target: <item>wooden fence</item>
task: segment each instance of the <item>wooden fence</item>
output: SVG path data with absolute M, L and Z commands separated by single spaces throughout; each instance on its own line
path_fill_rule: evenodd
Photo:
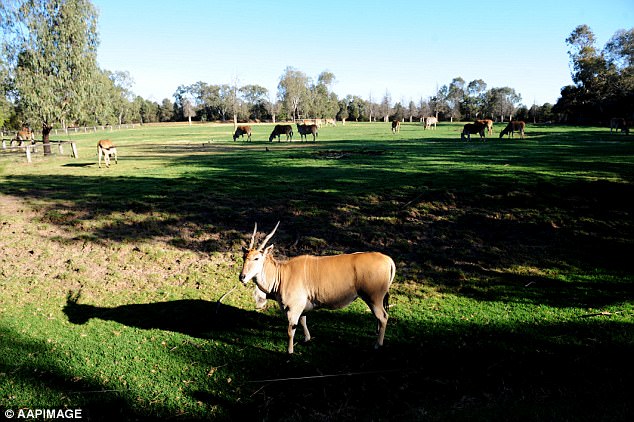
M 0 151 L 4 154 L 12 154 L 10 153 L 24 154 L 28 163 L 32 163 L 32 154 L 36 153 L 39 147 L 41 147 L 43 151 L 43 144 L 41 140 L 32 142 L 25 141 L 18 143 L 12 138 L 2 138 L 2 148 Z M 51 147 L 56 144 L 58 147 L 58 151 L 59 155 L 63 155 L 65 145 L 70 147 L 71 157 L 78 158 L 78 150 L 75 142 L 60 140 L 50 140 Z

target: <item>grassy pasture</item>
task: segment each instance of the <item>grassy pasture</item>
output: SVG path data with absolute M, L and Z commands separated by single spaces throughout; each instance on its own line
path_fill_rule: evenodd
M 389 124 L 350 123 L 321 129 L 317 143 L 267 142 L 272 125 L 254 125 L 253 142 L 231 141 L 232 125 L 150 126 L 108 133 L 79 134 L 61 138 L 78 142 L 79 158 L 35 156 L 31 165 L 18 155 L 0 155 L 0 409 L 80 408 L 93 420 L 181 419 L 326 420 L 632 420 L 632 380 L 634 376 L 634 312 L 632 199 L 634 195 L 634 142 L 624 135 L 611 135 L 606 129 L 527 125 L 527 140 L 499 140 L 500 124 L 489 141 L 460 142 L 461 124 L 441 124 L 436 131 L 424 131 L 419 124 L 403 124 L 399 134 L 391 134 Z M 280 220 L 281 224 L 274 241 L 277 257 L 376 250 L 390 254 L 398 264 L 384 349 L 373 351 L 375 322 L 361 300 L 341 311 L 313 311 L 307 318 L 314 340 L 297 346 L 293 357 L 286 356 L 286 322 L 272 302 L 265 312 L 255 312 L 250 287 L 238 286 L 241 250 L 256 222 L 263 232 Z M 108 137 L 119 147 L 120 164 L 100 169 L 96 165 L 96 140 Z

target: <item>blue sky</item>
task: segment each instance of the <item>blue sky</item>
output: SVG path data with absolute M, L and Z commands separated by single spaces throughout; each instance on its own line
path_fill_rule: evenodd
M 276 98 L 278 82 L 286 67 L 292 66 L 315 80 L 324 69 L 334 73 L 336 80 L 333 89 L 339 97 L 351 94 L 379 101 L 388 91 L 393 102 L 425 99 L 434 94 L 438 86 L 449 84 L 456 76 L 468 81 L 482 78 L 489 88 L 508 86 L 520 93 L 524 104 L 556 103 L 561 87 L 572 83 L 565 40 L 577 25 L 588 24 L 597 37 L 597 46 L 601 49 L 617 30 L 634 28 L 634 0 L 597 0 L 469 1 L 337 1 L 327 0 L 313 1 L 93 0 L 99 12 L 100 43 L 98 61 L 101 68 L 113 71 L 129 71 L 134 81 L 133 90 L 136 94 L 159 102 L 172 96 L 178 86 L 202 81 L 211 84 L 259 84 L 268 89 L 271 99 Z

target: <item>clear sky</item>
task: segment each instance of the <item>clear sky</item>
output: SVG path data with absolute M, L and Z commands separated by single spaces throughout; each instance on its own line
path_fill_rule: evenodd
M 509 86 L 521 95 L 524 105 L 556 103 L 562 86 L 572 84 L 565 40 L 577 25 L 587 24 L 597 37 L 597 47 L 602 48 L 617 30 L 634 28 L 634 0 L 613 0 L 451 1 L 332 1 L 162 0 L 92 0 L 99 12 L 100 43 L 98 61 L 101 68 L 113 71 L 128 71 L 134 80 L 133 91 L 145 98 L 159 102 L 172 96 L 178 86 L 202 81 L 211 84 L 257 84 L 268 88 L 271 100 L 276 97 L 278 83 L 287 66 L 295 67 L 314 80 L 326 69 L 337 77 L 333 89 L 340 98 L 349 94 L 380 101 L 387 91 L 394 102 L 427 99 L 439 86 L 447 85 L 457 76 L 468 82 L 482 78 L 489 88 Z

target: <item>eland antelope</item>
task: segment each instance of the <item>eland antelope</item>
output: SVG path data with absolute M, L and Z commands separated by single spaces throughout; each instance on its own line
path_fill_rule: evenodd
M 286 140 L 288 141 L 292 141 L 293 134 L 292 127 L 293 126 L 287 125 L 281 125 L 277 124 L 274 128 L 269 137 L 269 142 L 273 142 L 271 141 L 276 137 L 278 138 L 278 142 L 282 141 L 281 140 L 281 136 L 282 134 L 286 135 Z
M 298 122 L 297 127 L 298 131 L 300 134 L 300 138 L 301 140 L 305 139 L 307 142 L 307 135 L 308 135 L 312 134 L 313 138 L 313 142 L 315 142 L 318 135 L 318 126 L 315 124 L 299 124 Z
M 472 123 L 468 123 L 464 125 L 463 130 L 461 134 L 461 140 L 465 140 L 464 139 L 466 135 L 467 140 L 470 141 L 471 134 L 479 134 L 481 140 L 486 140 L 484 132 L 487 127 L 485 123 L 477 122 Z
M 524 139 L 525 123 L 524 121 L 510 121 L 507 125 L 500 133 L 499 138 L 501 138 L 505 135 L 509 134 L 510 138 L 513 138 L 514 132 L 519 132 L 521 139 Z
M 435 131 L 438 121 L 438 119 L 437 118 L 432 116 L 433 117 L 425 117 L 424 120 L 425 125 L 424 127 L 425 131 L 427 129 L 431 129 L 432 126 L 432 124 Z
M 244 135 L 247 135 L 247 141 L 250 142 L 251 140 L 251 136 L 252 130 L 251 126 L 238 126 L 235 131 L 235 132 L 233 136 L 233 141 L 235 142 L 238 137 L 240 137 L 244 140 Z
M 487 133 L 490 137 L 492 134 L 493 124 L 493 120 L 489 119 L 478 119 L 480 120 L 475 120 L 475 123 L 478 123 L 486 125 L 487 129 Z
M 621 130 L 621 132 L 627 135 L 629 135 L 629 128 L 627 123 L 625 119 L 623 118 L 611 118 L 610 123 L 610 132 L 611 134 L 613 130 L 613 128 L 615 133 Z
M 279 221 L 272 232 L 268 234 L 259 248 L 254 246 L 257 229 L 257 222 L 248 248 L 243 248 L 243 266 L 239 279 L 244 285 L 254 278 L 258 291 L 254 292 L 254 296 L 259 306 L 266 297 L 275 299 L 288 318 L 288 353 L 292 355 L 295 332 L 299 321 L 303 329 L 306 342 L 311 338 L 306 323 L 306 312 L 319 307 L 334 309 L 343 308 L 359 297 L 366 303 L 378 321 L 378 335 L 375 347 L 382 347 L 388 318 L 387 310 L 390 286 L 394 280 L 396 267 L 394 262 L 389 256 L 376 252 L 366 252 L 329 256 L 317 256 L 305 255 L 294 257 L 286 261 L 277 261 L 272 254 L 273 245 L 265 247 L 279 226 Z
M 393 120 L 391 123 L 391 129 L 393 133 L 401 132 L 400 131 L 400 121 L 398 120 Z
M 103 156 L 106 167 L 110 167 L 110 157 L 114 156 L 115 163 L 118 163 L 117 156 L 117 150 L 112 141 L 108 140 L 99 140 L 97 145 L 98 151 L 98 165 L 101 169 L 101 160 Z

